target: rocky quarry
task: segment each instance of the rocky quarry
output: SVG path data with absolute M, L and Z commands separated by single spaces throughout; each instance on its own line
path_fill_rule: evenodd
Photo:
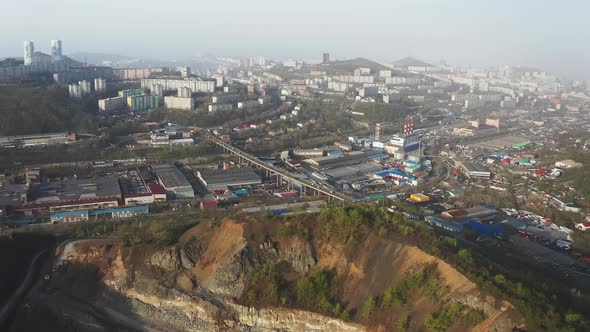
M 469 329 L 477 331 L 510 331 L 515 326 L 522 325 L 523 319 L 511 304 L 483 293 L 468 279 L 446 263 L 412 246 L 370 234 L 355 252 L 351 252 L 338 243 L 316 237 L 311 241 L 305 241 L 295 236 L 278 236 L 262 222 L 254 219 L 245 222 L 225 220 L 218 224 L 210 221 L 203 221 L 183 234 L 174 246 L 124 247 L 120 238 L 90 239 L 64 243 L 55 252 L 53 273 L 36 285 L 27 298 L 27 303 L 16 315 L 12 330 L 37 330 L 40 324 L 47 330 L 74 331 L 134 330 L 157 331 L 386 331 L 380 324 L 352 322 L 304 310 L 279 306 L 263 307 L 246 306 L 241 300 L 252 273 L 261 266 L 271 263 L 287 264 L 293 278 L 321 269 L 333 271 L 334 279 L 340 286 L 339 300 L 352 312 L 358 311 L 366 297 L 379 295 L 409 271 L 425 264 L 434 264 L 447 290 L 444 296 L 450 300 L 478 310 L 485 314 L 485 319 Z M 421 311 L 419 303 L 411 304 L 414 328 L 421 325 L 425 313 Z M 455 326 L 455 330 L 462 330 L 465 326 Z

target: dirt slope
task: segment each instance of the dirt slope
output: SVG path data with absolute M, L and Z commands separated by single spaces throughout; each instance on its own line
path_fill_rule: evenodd
M 393 286 L 397 280 L 407 272 L 420 266 L 436 262 L 439 271 L 450 291 L 451 295 L 476 293 L 476 285 L 445 262 L 424 252 L 416 247 L 403 244 L 380 238 L 372 233 L 357 251 L 351 255 L 345 255 L 346 251 L 342 245 L 331 242 L 318 243 L 320 259 L 317 266 L 326 269 L 335 268 L 345 281 L 347 287 L 343 298 L 353 307 L 358 307 L 368 294 L 373 296 L 382 294 L 388 288 Z
M 510 304 L 482 294 L 473 283 L 449 265 L 417 248 L 370 234 L 354 252 L 336 242 L 317 239 L 308 244 L 295 236 L 277 236 L 277 226 L 249 218 L 242 221 L 225 220 L 218 224 L 206 220 L 183 234 L 175 246 L 150 248 L 145 247 L 125 248 L 118 239 L 91 240 L 70 242 L 57 250 L 55 264 L 59 271 L 43 288 L 38 289 L 34 298 L 43 300 L 34 304 L 55 315 L 62 314 L 67 306 L 61 296 L 59 302 L 48 289 L 58 289 L 57 294 L 64 293 L 99 309 L 107 307 L 121 315 L 135 319 L 146 327 L 166 327 L 171 330 L 191 330 L 265 331 L 278 327 L 286 331 L 325 330 L 338 331 L 354 331 L 365 330 L 363 326 L 321 316 L 300 310 L 269 308 L 254 311 L 235 302 L 245 288 L 250 274 L 263 264 L 283 262 L 289 265 L 294 276 L 301 276 L 318 269 L 335 271 L 334 281 L 341 286 L 340 300 L 352 311 L 358 310 L 366 296 L 380 296 L 407 273 L 427 264 L 434 263 L 449 291 L 446 296 L 453 300 L 481 310 L 486 314 L 487 319 L 477 327 L 476 331 L 508 331 L 521 320 Z M 427 301 L 417 298 L 403 310 L 410 310 L 419 325 L 427 313 L 435 307 Z M 66 285 L 76 290 L 73 294 Z

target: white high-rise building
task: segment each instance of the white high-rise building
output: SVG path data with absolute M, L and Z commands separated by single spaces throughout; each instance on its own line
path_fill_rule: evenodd
M 32 65 L 33 63 L 34 49 L 34 45 L 33 41 L 25 41 L 24 44 L 24 65 Z
M 161 96 L 163 96 L 163 89 L 161 84 L 152 84 L 150 88 L 150 90 L 151 94 L 155 94 Z
M 81 86 L 77 84 L 69 84 L 69 96 L 75 98 L 81 98 L 82 95 Z
M 52 40 L 51 43 L 51 53 L 52 59 L 54 62 L 61 61 L 62 59 L 62 45 L 61 40 Z
M 95 91 L 100 92 L 105 92 L 106 90 L 106 80 L 102 78 L 96 78 L 98 79 L 94 79 L 94 85 Z
M 224 84 L 224 76 L 222 75 L 212 75 L 212 77 L 211 78 L 215 80 L 216 84 L 216 87 L 222 87 Z
M 84 95 L 89 94 L 92 92 L 91 88 L 91 84 L 89 81 L 83 80 L 84 81 L 79 81 L 79 85 L 81 90 L 81 94 Z
M 178 97 L 183 97 L 185 98 L 190 97 L 192 96 L 192 92 L 190 88 L 186 87 L 180 87 L 178 90 Z
M 186 66 L 179 66 L 175 68 L 177 69 L 176 70 L 181 73 L 181 77 L 188 77 L 192 74 L 191 73 L 190 67 Z

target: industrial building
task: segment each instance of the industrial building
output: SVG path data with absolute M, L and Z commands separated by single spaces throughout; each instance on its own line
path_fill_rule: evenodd
M 177 198 L 194 198 L 194 190 L 192 186 L 186 178 L 176 167 L 172 165 L 165 164 L 163 165 L 156 165 L 152 166 L 152 169 L 156 175 L 160 184 L 166 191 L 168 193 L 173 195 Z
M 335 168 L 349 165 L 362 162 L 381 154 L 380 152 L 372 150 L 365 151 L 355 151 L 348 153 L 335 155 L 331 155 L 323 157 L 311 159 L 307 159 L 302 162 L 309 167 L 316 170 Z
M 470 162 L 462 161 L 457 161 L 456 163 L 458 167 L 463 170 L 466 176 L 470 178 L 478 178 L 487 179 L 491 178 L 491 172 L 486 166 L 479 164 Z
M 166 91 L 177 90 L 183 87 L 190 88 L 192 92 L 199 92 L 212 93 L 215 91 L 216 81 L 206 81 L 194 79 L 159 79 L 152 78 L 148 79 L 141 79 L 141 88 L 150 88 L 153 84 L 157 84 L 161 85 L 163 90 Z
M 119 178 L 119 184 L 123 197 L 125 205 L 150 204 L 155 201 L 154 195 L 150 191 L 148 187 L 143 179 L 140 174 L 136 171 L 130 171 L 125 174 Z
M 409 174 L 408 174 L 397 168 L 393 168 L 391 169 L 382 171 L 374 174 L 373 177 L 377 179 L 390 179 L 395 181 L 406 182 L 406 181 L 412 184 L 417 184 L 416 179 L 413 175 Z
M 195 144 L 195 142 L 193 138 L 189 137 L 190 138 L 185 138 L 171 139 L 169 140 L 169 144 L 172 146 L 178 146 L 191 145 Z
M 154 132 L 150 134 L 150 144 L 153 146 L 166 146 L 170 145 L 170 141 L 169 136 L 167 133 L 163 132 Z
M 476 219 L 479 221 L 485 221 L 489 220 L 494 219 L 498 212 L 495 208 L 488 206 L 482 205 L 466 209 L 460 210 L 448 210 L 441 213 L 441 217 L 451 220 L 467 220 Z
M 28 199 L 28 194 L 30 186 L 26 184 L 0 184 L 0 217 L 6 215 L 8 209 L 14 207 L 27 203 Z
M 66 132 L 61 132 L 59 133 L 55 133 L 35 134 L 29 135 L 7 136 L 0 136 L 0 147 L 20 147 L 37 146 L 46 145 L 65 144 L 71 141 L 76 141 L 76 136 L 74 133 L 70 134 Z
M 113 176 L 107 176 L 82 179 L 75 178 L 71 179 L 64 179 L 43 184 L 38 188 L 33 191 L 32 196 L 36 197 L 35 201 L 30 201 L 13 208 L 13 212 L 29 214 L 34 213 L 48 213 L 68 212 L 86 210 L 88 211 L 102 209 L 115 208 L 119 206 L 119 201 L 122 197 L 117 178 Z M 69 218 L 84 218 L 78 216 L 68 217 Z M 68 214 L 64 214 L 64 218 Z
M 328 205 L 325 201 L 308 201 L 310 202 L 287 203 L 280 204 L 276 205 L 248 207 L 241 210 L 248 215 L 264 215 L 268 214 L 273 215 L 279 215 L 286 214 L 298 211 L 319 212 Z
M 463 225 L 459 223 L 447 220 L 444 219 L 436 216 L 426 216 L 424 220 L 429 225 L 449 232 L 456 233 L 461 232 L 463 229 Z
M 165 202 L 167 199 L 167 195 L 165 190 L 160 184 L 154 183 L 151 183 L 147 184 L 148 189 L 152 194 L 154 198 L 154 202 Z
M 121 193 L 117 178 L 113 176 L 105 176 L 101 177 L 95 177 L 83 179 L 76 178 L 72 179 L 65 179 L 51 182 L 41 185 L 39 192 L 39 197 L 35 202 L 53 201 L 62 200 L 60 201 L 79 200 L 89 198 L 121 198 Z
M 370 178 L 373 173 L 377 172 L 382 171 L 384 167 L 378 164 L 369 162 L 362 163 L 346 166 L 334 168 L 324 171 L 323 174 L 334 180 L 348 179 L 351 181 L 355 181 L 367 178 Z
M 230 188 L 240 188 L 258 185 L 262 183 L 261 177 L 250 168 L 231 168 L 233 169 L 215 170 L 198 170 L 196 175 L 200 182 L 210 191 L 223 190 L 227 190 Z
M 95 217 L 108 215 L 112 218 L 128 218 L 149 213 L 149 208 L 145 205 L 143 206 L 121 207 L 117 207 L 95 210 L 87 210 L 71 211 L 51 213 L 50 218 L 51 222 L 55 223 L 85 221 L 90 219 L 90 217 L 95 216 Z
M 421 133 L 411 133 L 404 135 L 395 135 L 391 137 L 389 143 L 393 146 L 403 148 L 403 152 L 410 152 L 418 150 L 420 147 L 422 137 Z

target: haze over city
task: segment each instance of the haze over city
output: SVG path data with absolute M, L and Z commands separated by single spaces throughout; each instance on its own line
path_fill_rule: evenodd
M 177 331 L 476 332 L 590 332 L 590 30 L 588 1 L 464 0 L 269 1 L 7 0 L 0 5 L 0 261 L 0 331 Z
M 443 59 L 456 65 L 522 65 L 537 67 L 571 78 L 590 78 L 590 42 L 589 2 L 580 0 L 563 2 L 547 1 L 513 1 L 503 0 L 486 2 L 462 0 L 452 1 L 425 0 L 413 1 L 390 1 L 380 0 L 358 1 L 314 1 L 306 0 L 294 2 L 260 1 L 231 1 L 209 2 L 181 0 L 168 1 L 163 9 L 161 3 L 135 0 L 119 1 L 110 0 L 97 2 L 68 0 L 62 1 L 33 0 L 25 2 L 10 1 L 3 4 L 0 27 L 4 32 L 0 52 L 0 56 L 21 56 L 22 40 L 36 40 L 39 50 L 44 48 L 43 41 L 54 39 L 67 40 L 66 54 L 81 51 L 167 59 L 182 59 L 199 54 L 213 54 L 219 56 L 248 56 L 263 55 L 273 58 L 316 58 L 320 51 L 329 51 L 337 60 L 361 56 L 386 63 L 409 55 L 435 64 Z

